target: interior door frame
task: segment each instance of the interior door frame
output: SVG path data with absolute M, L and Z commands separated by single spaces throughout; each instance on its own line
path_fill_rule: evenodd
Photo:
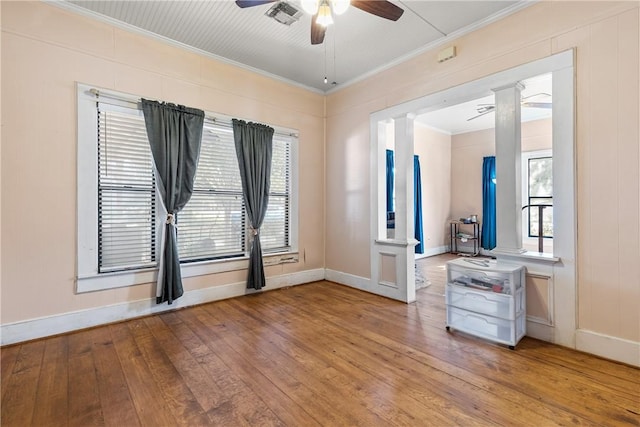
M 554 79 L 554 135 L 553 152 L 554 158 L 561 157 L 570 167 L 554 169 L 554 191 L 563 191 L 565 216 L 560 220 L 565 234 L 561 236 L 562 262 L 557 257 L 550 261 L 557 289 L 561 288 L 557 279 L 562 278 L 563 295 L 554 299 L 572 303 L 568 306 L 563 307 L 561 330 L 553 330 L 554 343 L 558 340 L 565 345 L 573 346 L 576 327 L 576 242 L 575 181 L 575 111 L 574 71 L 575 53 L 572 49 L 531 62 L 375 112 L 370 115 L 370 145 L 371 233 L 370 248 L 371 278 L 367 291 L 409 303 L 415 300 L 415 265 L 413 229 L 407 206 L 413 206 L 413 162 L 408 160 L 413 158 L 413 118 L 418 115 L 490 95 L 493 89 L 551 72 Z M 396 233 L 393 239 L 386 238 L 386 214 L 385 151 L 388 125 L 393 125 L 396 151 L 395 157 L 396 195 L 396 214 L 395 219 Z M 556 170 L 564 175 L 556 177 Z M 388 280 L 389 275 L 396 281 Z M 563 188 L 556 188 L 555 183 Z

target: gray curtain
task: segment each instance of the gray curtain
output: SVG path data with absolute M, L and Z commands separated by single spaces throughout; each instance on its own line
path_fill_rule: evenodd
M 239 166 L 244 198 L 251 229 L 251 239 L 247 288 L 260 289 L 265 286 L 265 280 L 259 229 L 262 224 L 267 210 L 269 194 L 272 153 L 272 144 L 274 129 L 265 125 L 253 123 L 248 123 L 233 118 L 233 126 L 235 145 Z
M 156 184 L 162 203 L 167 215 L 159 243 L 161 249 L 158 275 L 156 304 L 166 302 L 170 305 L 176 299 L 183 295 L 181 275 L 177 242 L 176 215 L 187 203 L 191 197 L 200 150 L 203 129 L 204 111 L 177 105 L 157 102 L 142 99 L 142 105 L 149 142 L 154 161 Z

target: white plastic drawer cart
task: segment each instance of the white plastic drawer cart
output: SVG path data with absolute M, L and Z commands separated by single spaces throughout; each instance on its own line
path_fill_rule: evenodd
M 526 313 L 525 270 L 524 266 L 487 259 L 475 258 L 460 258 L 447 262 L 447 280 L 445 296 L 446 302 L 446 330 L 454 329 L 509 346 L 512 350 L 526 332 Z

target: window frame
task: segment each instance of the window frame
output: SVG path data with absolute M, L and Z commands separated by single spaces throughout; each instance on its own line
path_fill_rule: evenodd
M 89 292 L 155 282 L 157 278 L 157 266 L 152 267 L 100 273 L 98 263 L 98 122 L 96 89 L 102 97 L 109 99 L 110 108 L 126 110 L 127 113 L 138 104 L 140 98 L 133 95 L 98 88 L 77 82 L 76 86 L 77 100 L 77 255 L 76 293 Z M 299 140 L 297 131 L 285 128 L 273 126 L 278 133 L 290 135 L 290 152 L 291 164 L 290 173 L 289 220 L 289 249 L 263 253 L 265 266 L 285 263 L 298 262 L 298 150 Z M 182 277 L 191 277 L 245 269 L 248 268 L 248 252 L 242 256 L 181 263 Z M 164 221 L 161 217 L 160 209 L 156 209 L 156 234 L 160 235 Z M 222 122 L 231 121 L 231 117 L 215 113 L 206 112 L 206 117 L 212 117 Z M 160 250 L 156 244 L 156 252 Z

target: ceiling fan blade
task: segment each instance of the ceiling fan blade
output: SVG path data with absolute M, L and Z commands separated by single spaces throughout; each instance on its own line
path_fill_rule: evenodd
M 396 21 L 404 14 L 404 10 L 388 1 L 378 1 L 356 0 L 352 0 L 351 5 L 364 11 L 389 20 Z
M 326 29 L 327 28 L 321 25 L 316 22 L 317 18 L 317 14 L 312 17 L 311 24 L 311 44 L 313 45 L 322 44 L 324 40 Z
M 548 93 L 543 92 L 539 92 L 541 93 L 538 93 L 526 96 L 527 97 L 522 97 L 522 99 L 523 101 L 530 98 L 541 96 L 547 97 L 551 97 L 552 95 Z
M 250 7 L 257 6 L 274 2 L 277 0 L 239 0 L 235 2 L 240 8 L 245 8 Z
M 494 109 L 490 109 L 477 115 L 466 120 L 469 121 L 470 121 L 478 118 L 482 116 L 490 113 L 494 111 Z
M 495 110 L 495 105 L 493 104 L 478 104 L 476 111 L 479 113 L 484 113 L 486 112 Z
M 548 102 L 523 102 L 522 105 L 524 107 L 538 108 L 551 109 L 552 107 L 552 103 Z

